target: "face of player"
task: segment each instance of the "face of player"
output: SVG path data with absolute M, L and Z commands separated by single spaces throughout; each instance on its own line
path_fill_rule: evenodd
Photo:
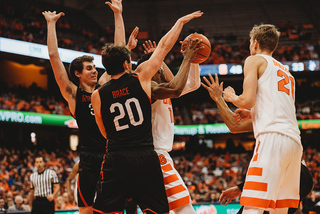
M 162 64 L 160 68 L 154 76 L 153 76 L 152 80 L 158 83 L 159 84 L 164 82 L 168 82 L 167 81 L 165 77 L 165 73 Z
M 249 48 L 251 56 L 252 55 L 256 55 L 257 54 L 256 51 L 256 40 L 253 40 L 253 38 L 250 39 L 250 44 Z
M 37 168 L 38 172 L 42 172 L 44 169 L 44 162 L 42 157 L 39 157 L 35 159 L 35 165 Z
M 79 72 L 78 75 L 80 83 L 84 83 L 90 86 L 94 86 L 97 82 L 98 73 L 95 66 L 93 62 L 83 62 L 83 69 L 81 75 Z

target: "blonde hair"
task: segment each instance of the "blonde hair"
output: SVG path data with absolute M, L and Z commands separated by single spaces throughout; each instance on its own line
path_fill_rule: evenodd
M 257 40 L 258 44 L 259 43 L 261 51 L 262 50 L 267 50 L 273 52 L 274 52 L 277 47 L 279 41 L 280 33 L 276 28 L 274 25 L 268 24 L 262 24 L 260 25 L 255 25 L 250 32 L 250 37 L 254 40 L 252 41 Z

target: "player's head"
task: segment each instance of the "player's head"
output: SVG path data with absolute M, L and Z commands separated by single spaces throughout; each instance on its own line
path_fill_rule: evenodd
M 44 169 L 44 165 L 45 165 L 43 157 L 40 155 L 36 155 L 35 158 L 35 165 L 37 168 L 38 172 L 42 172 Z
M 268 24 L 262 24 L 260 25 L 255 25 L 251 31 L 250 32 L 250 54 L 253 55 L 257 54 L 257 50 L 258 46 L 261 51 L 266 51 L 270 53 L 273 53 L 277 47 L 279 41 L 280 33 L 276 28 L 274 25 Z
M 86 55 L 83 55 L 83 56 L 75 58 L 71 63 L 69 66 L 69 76 L 72 82 L 77 85 L 79 86 L 80 85 L 80 81 L 84 81 L 88 82 L 89 85 L 98 83 L 97 82 L 97 72 L 94 63 L 93 64 L 94 57 Z
M 132 67 L 131 63 L 130 52 L 126 47 L 113 44 L 108 44 L 103 47 L 102 56 L 102 63 L 105 68 L 107 73 L 110 75 L 116 75 L 122 73 L 126 71 L 130 72 Z
M 152 80 L 158 83 L 167 82 L 165 75 L 165 74 L 162 64 L 158 71 L 152 78 Z M 154 52 L 152 52 L 142 55 L 140 59 L 138 60 L 137 65 L 138 66 L 149 59 L 153 53 Z

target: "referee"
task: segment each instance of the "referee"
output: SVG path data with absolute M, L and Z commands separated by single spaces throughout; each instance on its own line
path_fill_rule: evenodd
M 56 172 L 50 169 L 45 169 L 45 164 L 42 156 L 35 156 L 35 166 L 37 167 L 37 171 L 31 174 L 30 179 L 31 185 L 30 198 L 31 214 L 54 214 L 54 198 L 59 194 L 60 186 Z

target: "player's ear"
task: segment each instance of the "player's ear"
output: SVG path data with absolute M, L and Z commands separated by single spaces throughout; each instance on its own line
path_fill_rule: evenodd
M 260 46 L 257 40 L 254 40 L 254 48 L 255 50 L 259 48 L 260 48 Z
M 128 70 L 130 65 L 131 64 L 127 61 L 124 61 L 123 65 L 124 69 L 124 70 Z
M 76 70 L 74 71 L 75 77 L 76 75 L 79 79 L 80 76 L 80 73 Z

